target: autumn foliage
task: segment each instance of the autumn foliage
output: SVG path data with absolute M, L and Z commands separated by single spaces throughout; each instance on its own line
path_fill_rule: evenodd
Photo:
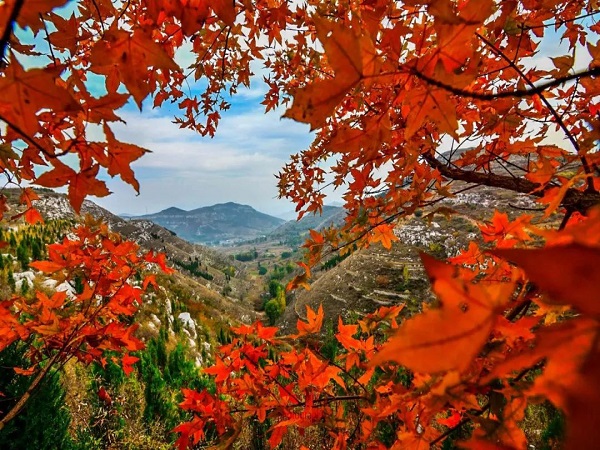
M 277 336 L 277 330 L 258 324 L 233 328 L 233 341 L 222 348 L 214 366 L 205 370 L 215 378 L 218 393 L 186 391 L 182 407 L 194 413 L 192 420 L 177 427 L 181 448 L 214 434 L 232 443 L 248 417 L 269 424 L 269 444 L 275 448 L 290 430 L 316 426 L 331 448 L 421 448 L 438 445 L 462 427 L 471 430 L 462 445 L 468 448 L 525 448 L 525 435 L 519 425 L 527 405 L 547 399 L 566 414 L 568 448 L 593 448 L 598 440 L 600 406 L 597 286 L 600 279 L 600 189 L 598 141 L 600 137 L 600 52 L 599 1 L 533 0 L 388 0 L 287 2 L 274 0 L 138 0 L 114 3 L 108 0 L 9 0 L 0 5 L 0 71 L 1 169 L 10 182 L 67 188 L 71 204 L 78 211 L 86 195 L 109 195 L 100 173 L 116 176 L 140 190 L 130 165 L 147 151 L 116 139 L 110 124 L 120 120 L 116 111 L 131 100 L 140 107 L 173 103 L 181 110 L 174 122 L 212 137 L 223 111 L 230 107 L 226 96 L 251 83 L 252 63 L 260 60 L 266 69 L 265 110 L 286 106 L 285 117 L 310 125 L 317 135 L 311 147 L 293 156 L 277 177 L 281 194 L 296 202 L 299 215 L 321 210 L 325 184 L 343 191 L 348 216 L 343 228 L 310 233 L 303 272 L 288 287 L 310 286 L 311 270 L 325 253 L 380 243 L 387 248 L 394 244 L 397 221 L 456 194 L 478 184 L 528 195 L 540 202 L 539 214 L 515 217 L 496 211 L 480 227 L 483 240 L 444 262 L 422 255 L 438 303 L 423 305 L 423 312 L 410 318 L 401 315 L 401 306 L 380 310 L 349 324 L 339 320 L 335 337 L 341 351 L 333 356 L 321 353 L 322 312 L 309 310 L 296 336 Z M 74 298 L 38 294 L 31 304 L 15 298 L 1 305 L 0 338 L 2 345 L 35 335 L 40 344 L 31 348 L 32 362 L 101 359 L 103 349 L 139 349 L 139 342 L 117 318 L 134 314 L 142 288 L 129 284 L 130 277 L 147 261 L 136 256 L 136 249 L 100 228 L 99 234 L 81 227 L 74 238 L 52 248 L 50 261 L 33 264 L 38 270 L 61 278 L 82 272 L 88 285 Z M 25 218 L 33 222 L 41 219 L 24 191 Z M 179 51 L 191 52 L 193 64 L 185 69 L 176 62 Z M 187 83 L 201 81 L 202 93 L 186 89 Z M 392 429 L 391 441 L 383 439 L 381 429 Z M 36 39 L 26 42 L 23 30 L 30 30 Z
M 141 306 L 143 293 L 154 278 L 150 275 L 140 282 L 136 281 L 154 263 L 161 265 L 165 270 L 170 270 L 164 264 L 164 258 L 150 253 L 144 256 L 138 255 L 138 246 L 109 231 L 107 225 L 94 223 L 90 218 L 86 223 L 73 229 L 71 235 L 60 242 L 48 246 L 48 260 L 31 262 L 30 266 L 59 284 L 69 285 L 79 279 L 81 285 L 76 291 L 69 289 L 58 290 L 51 295 L 38 291 L 33 298 L 15 296 L 0 303 L 0 352 L 18 340 L 29 343 L 29 349 L 26 355 L 32 366 L 13 368 L 18 374 L 31 375 L 35 378 L 23 399 L 3 417 L 0 423 L 0 429 L 21 410 L 30 395 L 48 372 L 62 366 L 74 357 L 86 365 L 95 362 L 106 365 L 106 355 L 112 351 L 112 359 L 121 365 L 127 375 L 138 358 L 128 353 L 143 349 L 144 345 L 134 334 L 137 326 L 129 321 Z

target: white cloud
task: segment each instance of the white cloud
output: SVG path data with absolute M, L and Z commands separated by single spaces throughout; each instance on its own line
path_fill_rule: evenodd
M 307 126 L 288 120 L 280 120 L 281 111 L 264 114 L 259 102 L 237 101 L 231 110 L 224 112 L 215 138 L 202 137 L 193 131 L 182 129 L 172 122 L 172 117 L 163 115 L 157 109 L 140 112 L 128 109 L 120 114 L 127 124 L 113 124 L 116 137 L 123 141 L 139 145 L 152 151 L 132 165 L 141 186 L 141 193 L 137 197 L 134 191 L 119 180 L 108 180 L 109 189 L 114 193 L 110 196 L 96 201 L 116 213 L 126 212 L 140 214 L 157 211 L 172 206 L 191 209 L 216 203 L 231 201 L 249 204 L 262 211 L 273 214 L 284 212 L 294 208 L 286 201 L 278 200 L 275 175 L 288 160 L 290 154 L 298 152 L 307 147 L 312 139 Z

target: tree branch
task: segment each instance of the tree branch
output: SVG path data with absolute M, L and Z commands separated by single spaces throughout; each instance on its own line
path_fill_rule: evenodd
M 553 117 L 558 125 L 563 131 L 570 142 L 579 155 L 581 152 L 580 147 L 577 141 L 556 110 L 544 95 L 539 95 L 540 100 L 542 101 Z M 517 65 L 506 56 L 506 54 L 499 49 L 490 41 L 480 34 L 476 32 L 476 36 L 481 40 L 498 56 L 507 62 L 527 84 L 532 89 L 536 88 L 534 84 Z M 591 174 L 591 170 L 585 156 L 579 156 L 586 174 Z M 587 181 L 589 191 L 595 191 L 592 178 L 588 178 Z
M 46 366 L 41 370 L 26 391 L 15 405 L 0 421 L 0 430 L 2 430 L 6 424 L 19 414 L 24 407 L 31 396 L 33 392 L 38 386 L 52 367 L 58 358 L 61 352 L 57 352 L 48 362 Z
M 432 441 L 430 443 L 430 449 L 445 439 L 457 430 L 468 423 L 473 419 L 471 417 L 467 417 L 462 419 L 459 423 L 449 429 Z M 490 402 L 488 402 L 481 407 L 482 408 L 471 415 L 477 417 L 485 413 L 491 406 Z
M 431 154 L 423 154 L 422 156 L 432 168 L 439 170 L 443 176 L 450 179 L 464 181 L 470 183 L 505 189 L 538 197 L 543 197 L 547 188 L 541 189 L 541 185 L 522 178 L 517 178 L 489 173 L 487 174 L 449 167 L 438 160 Z M 572 188 L 567 190 L 560 204 L 569 210 L 578 211 L 584 214 L 591 207 L 600 203 L 600 194 L 596 192 L 582 191 Z
M 3 62 L 5 57 L 5 53 L 11 36 L 17 19 L 24 4 L 24 0 L 16 0 L 13 8 L 4 29 L 4 31 L 1 38 L 0 36 L 0 59 L 2 62 L 2 67 L 4 66 Z
M 510 91 L 503 91 L 495 93 L 490 93 L 466 90 L 449 85 L 443 82 L 425 75 L 413 68 L 405 68 L 409 73 L 427 83 L 445 90 L 451 93 L 459 96 L 481 100 L 493 100 L 513 97 L 522 98 L 537 95 L 547 90 L 561 85 L 567 82 L 600 75 L 600 66 L 597 66 L 584 71 L 553 79 L 545 83 L 542 83 L 530 89 L 518 89 Z

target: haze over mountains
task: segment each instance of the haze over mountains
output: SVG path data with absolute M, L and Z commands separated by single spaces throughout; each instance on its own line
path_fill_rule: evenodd
M 261 237 L 267 234 L 286 221 L 257 211 L 250 206 L 230 202 L 199 208 L 189 211 L 174 207 L 171 207 L 157 213 L 140 216 L 134 218 L 149 220 L 174 232 L 180 237 L 192 242 L 208 244 L 224 244 L 245 241 Z
M 300 221 L 292 220 L 288 221 L 258 211 L 248 205 L 231 202 L 198 208 L 188 211 L 175 207 L 171 207 L 156 213 L 139 216 L 125 215 L 121 216 L 130 220 L 149 220 L 175 233 L 181 238 L 196 243 L 215 245 L 226 245 L 249 241 L 266 237 L 285 241 L 290 240 L 296 240 L 310 229 L 320 229 L 333 223 L 338 225 L 342 223 L 344 217 L 343 208 L 334 206 L 324 206 L 322 216 L 308 214 Z

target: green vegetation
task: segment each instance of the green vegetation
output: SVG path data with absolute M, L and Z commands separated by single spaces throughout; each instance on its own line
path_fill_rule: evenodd
M 21 450 L 32 449 L 41 450 L 76 448 L 68 432 L 71 417 L 64 403 L 65 391 L 61 383 L 61 378 L 58 372 L 54 371 L 47 375 L 23 412 L 10 422 L 0 432 L 0 441 L 2 449 L 11 450 Z M 0 412 L 8 411 L 25 392 L 33 381 L 33 377 L 20 375 L 8 367 L 18 367 L 27 368 L 30 364 L 29 360 L 24 356 L 28 346 L 22 342 L 16 342 L 0 353 L 0 392 L 2 392 L 2 402 L 0 402 Z
M 251 251 L 235 254 L 234 256 L 235 260 L 237 260 L 243 262 L 247 262 L 252 261 L 258 258 L 258 253 L 256 249 L 254 249 Z
M 80 369 L 79 378 L 83 378 L 87 384 L 87 401 L 91 406 L 86 423 L 78 423 L 78 450 L 116 448 L 133 449 L 146 448 L 168 449 L 172 447 L 175 437 L 171 430 L 179 423 L 187 418 L 187 414 L 176 406 L 182 401 L 181 388 L 214 391 L 214 384 L 210 379 L 200 375 L 196 366 L 190 358 L 180 336 L 176 334 L 170 337 L 166 328 L 162 327 L 157 337 L 148 340 L 145 349 L 136 353 L 139 360 L 135 365 L 136 369 L 128 377 L 108 354 L 104 365 L 92 364 L 89 369 Z M 63 448 L 51 446 L 47 448 Z
M 285 289 L 280 283 L 273 279 L 269 283 L 269 292 L 270 298 L 264 305 L 264 309 L 266 314 L 269 319 L 270 324 L 273 325 L 276 321 L 282 314 L 286 307 L 286 302 Z
M 272 269 L 272 273 L 270 275 L 270 279 L 273 280 L 282 280 L 285 276 L 287 272 L 285 266 L 280 266 L 277 264 L 275 264 Z
M 196 258 L 195 260 L 191 260 L 187 262 L 179 260 L 173 260 L 174 264 L 187 271 L 194 276 L 201 277 L 210 281 L 214 278 L 207 270 L 202 270 L 202 265 L 200 261 Z
M 341 262 L 348 257 L 350 253 L 347 253 L 342 256 L 343 255 L 337 254 L 329 259 L 321 265 L 321 270 L 328 270 L 336 266 Z
M 26 280 L 15 278 L 15 274 L 29 270 L 29 265 L 32 261 L 45 259 L 46 255 L 46 245 L 62 240 L 69 228 L 74 224 L 72 220 L 48 220 L 44 224 L 28 225 L 23 225 L 15 229 L 0 229 L 0 241 L 9 244 L 2 251 L 0 258 L 0 300 L 14 293 L 19 293 L 25 297 L 30 291 L 30 286 Z
M 258 266 L 258 274 L 262 276 L 267 274 L 268 270 L 264 265 L 263 267 L 259 261 Z

